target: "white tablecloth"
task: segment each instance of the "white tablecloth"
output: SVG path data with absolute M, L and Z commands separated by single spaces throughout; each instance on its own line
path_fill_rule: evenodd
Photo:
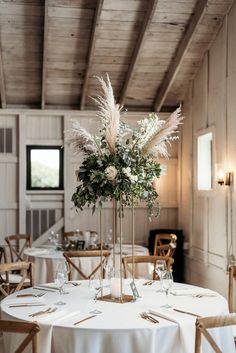
M 194 353 L 195 327 L 196 317 L 175 312 L 171 309 L 160 309 L 165 299 L 165 295 L 156 291 L 159 284 L 144 286 L 142 280 L 137 280 L 137 287 L 141 295 L 140 299 L 133 303 L 122 304 L 99 301 L 98 306 L 102 313 L 91 319 L 76 326 L 72 324 L 90 315 L 89 313 L 95 306 L 86 280 L 78 287 L 71 286 L 68 290 L 69 294 L 61 296 L 56 293 L 49 292 L 44 296 L 46 303 L 45 308 L 53 307 L 60 298 L 68 304 L 62 306 L 58 306 L 58 310 L 53 314 L 33 319 L 28 315 L 42 309 L 39 307 L 9 308 L 7 301 L 9 297 L 1 301 L 2 318 L 38 321 L 41 329 L 39 336 L 39 353 L 150 353 Z M 193 312 L 202 316 L 210 316 L 228 313 L 227 301 L 220 295 L 198 298 L 188 295 L 170 295 L 170 304 L 179 309 Z M 231 326 L 223 329 L 214 329 L 214 334 L 217 338 L 218 343 L 224 353 L 235 353 L 233 337 Z M 173 322 L 159 317 L 159 324 L 152 323 L 140 318 L 140 312 L 152 310 L 170 318 Z M 18 339 L 17 335 L 9 334 L 5 339 L 5 353 L 12 353 Z M 203 341 L 203 353 L 213 353 L 207 342 Z M 174 289 L 190 288 L 186 285 L 174 284 Z M 126 293 L 130 293 L 129 286 L 126 279 Z M 36 291 L 28 288 L 25 292 Z M 10 298 L 14 298 L 16 294 L 12 294 Z
M 43 283 L 48 283 L 54 281 L 55 273 L 59 263 L 64 259 L 62 251 L 56 251 L 52 249 L 41 248 L 29 248 L 24 251 L 24 255 L 28 257 L 28 260 L 35 264 L 34 269 L 34 280 L 36 285 Z M 83 272 L 88 274 L 91 273 L 92 269 L 96 267 L 100 260 L 100 258 L 80 258 L 78 264 L 81 268 Z M 139 245 L 135 245 L 134 249 L 135 255 L 148 255 L 149 253 L 147 248 Z M 131 255 L 132 249 L 131 245 L 127 244 L 124 244 L 122 250 L 124 256 Z M 143 266 L 145 267 L 140 267 L 140 277 L 144 277 L 145 273 L 143 273 L 148 271 L 147 266 Z M 76 271 L 72 269 L 72 279 L 81 279 L 79 275 Z M 119 260 L 119 247 L 117 244 L 116 249 L 116 264 Z

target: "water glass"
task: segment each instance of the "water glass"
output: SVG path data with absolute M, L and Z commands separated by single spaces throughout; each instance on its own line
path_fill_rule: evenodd
M 166 304 L 160 307 L 167 308 L 171 308 L 171 304 L 170 306 L 168 300 L 169 289 L 172 287 L 173 283 L 173 279 L 172 272 L 170 271 L 166 271 L 166 272 L 162 274 L 162 279 L 161 283 L 163 291 L 165 292 L 166 298 Z
M 59 263 L 57 269 L 55 277 L 55 283 L 59 290 L 60 295 L 64 294 L 68 294 L 69 293 L 64 290 L 65 283 L 67 282 L 68 276 L 70 269 L 66 261 L 62 261 L 64 262 Z M 61 301 L 60 301 L 55 304 L 59 305 L 63 305 L 66 304 L 65 302 Z
M 95 306 L 95 309 L 89 312 L 93 314 L 99 314 L 103 312 L 99 310 L 98 310 L 97 306 L 97 302 L 98 296 L 101 291 L 101 278 L 99 274 L 94 274 L 94 275 L 90 277 L 89 284 L 89 288 L 92 293 Z

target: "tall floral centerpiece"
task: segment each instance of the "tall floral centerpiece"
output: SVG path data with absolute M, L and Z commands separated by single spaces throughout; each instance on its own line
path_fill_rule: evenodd
M 72 127 L 68 133 L 68 142 L 73 148 L 75 152 L 82 152 L 84 157 L 83 161 L 77 172 L 77 177 L 79 183 L 75 192 L 72 197 L 75 206 L 82 211 L 85 206 L 92 206 L 94 212 L 98 204 L 101 208 L 104 201 L 113 201 L 115 213 L 117 208 L 120 221 L 120 246 L 122 246 L 122 219 L 124 206 L 132 206 L 139 201 L 145 201 L 148 208 L 150 217 L 158 212 L 158 195 L 155 186 L 156 179 L 160 177 L 161 171 L 161 166 L 158 160 L 161 157 L 168 157 L 168 153 L 167 146 L 174 140 L 178 138 L 176 132 L 178 126 L 182 120 L 180 107 L 165 121 L 160 119 L 156 113 L 152 113 L 147 117 L 137 122 L 137 127 L 134 128 L 126 124 L 122 119 L 123 115 L 121 106 L 115 102 L 113 91 L 108 74 L 106 80 L 102 78 L 98 78 L 102 88 L 102 94 L 93 99 L 98 104 L 98 110 L 97 115 L 100 121 L 100 129 L 97 135 L 92 135 L 87 131 L 76 121 L 72 122 Z M 117 227 L 116 216 L 114 216 L 113 229 L 115 235 Z

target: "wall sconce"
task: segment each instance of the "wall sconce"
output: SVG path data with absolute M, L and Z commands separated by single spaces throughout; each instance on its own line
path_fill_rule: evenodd
M 216 164 L 216 179 L 218 184 L 222 186 L 224 185 L 226 186 L 230 186 L 233 182 L 233 172 L 225 172 L 222 164 Z

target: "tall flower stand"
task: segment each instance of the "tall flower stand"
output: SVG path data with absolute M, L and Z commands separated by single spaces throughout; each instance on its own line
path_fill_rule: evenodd
M 123 223 L 123 213 L 124 211 L 123 206 L 122 197 L 121 196 L 119 202 L 113 200 L 113 272 L 112 276 L 110 280 L 110 294 L 106 295 L 103 295 L 103 282 L 102 280 L 101 296 L 98 300 L 106 301 L 118 303 L 126 303 L 134 300 L 133 295 L 128 295 L 124 293 L 124 283 L 123 272 L 122 255 Z M 101 262 L 103 255 L 103 241 L 102 218 L 102 210 L 100 210 L 100 233 L 101 255 Z M 134 258 L 134 208 L 132 204 L 132 255 Z M 115 253 L 117 240 L 119 244 L 119 252 L 120 256 L 118 265 L 116 264 Z M 134 278 L 134 260 L 133 262 L 133 280 Z

